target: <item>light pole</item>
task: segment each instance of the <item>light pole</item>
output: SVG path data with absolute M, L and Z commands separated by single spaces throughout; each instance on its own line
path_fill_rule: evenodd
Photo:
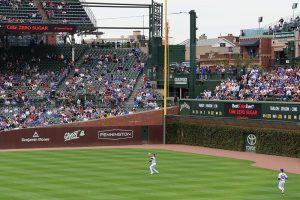
M 295 10 L 297 7 L 298 3 L 294 3 L 292 4 L 293 14 L 293 21 L 295 19 L 294 14 Z
M 145 15 L 143 15 L 143 35 L 144 37 L 144 32 L 145 28 L 144 30 L 145 23 L 144 19 Z
M 263 20 L 263 17 L 262 16 L 258 18 L 259 28 L 259 35 L 261 35 L 261 29 L 260 25 Z

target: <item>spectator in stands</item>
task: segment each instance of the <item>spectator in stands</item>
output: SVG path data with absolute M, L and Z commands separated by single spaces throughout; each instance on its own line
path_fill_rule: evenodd
M 204 94 L 204 98 L 234 100 L 283 100 L 288 101 L 290 100 L 299 101 L 300 93 L 299 89 L 300 81 L 299 77 L 300 73 L 299 69 L 287 69 L 279 68 L 269 73 L 263 72 L 257 69 L 253 69 L 248 73 L 242 76 L 237 80 L 228 80 L 224 81 L 218 86 L 216 88 L 213 95 Z
M 34 7 L 34 5 L 33 1 L 30 1 L 29 4 L 30 7 Z
M 178 99 L 177 95 L 174 95 L 174 105 L 177 105 L 178 101 Z
M 47 3 L 48 2 L 44 1 L 42 3 L 43 8 L 45 9 L 47 7 Z

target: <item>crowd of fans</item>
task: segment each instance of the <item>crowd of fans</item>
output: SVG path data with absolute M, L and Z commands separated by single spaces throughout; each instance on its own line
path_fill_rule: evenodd
M 140 53 L 136 50 L 132 50 L 132 52 L 124 57 L 117 56 L 117 53 L 107 54 L 101 54 L 96 56 L 88 55 L 84 57 L 85 67 L 76 67 L 68 65 L 57 70 L 41 70 L 39 66 L 41 58 L 34 58 L 26 59 L 22 56 L 9 55 L 5 53 L 0 54 L 0 64 L 2 72 L 0 75 L 0 100 L 4 103 L 0 109 L 0 130 L 7 130 L 13 128 L 21 128 L 73 122 L 74 121 L 84 121 L 93 119 L 106 118 L 112 116 L 126 115 L 135 112 L 135 109 L 125 109 L 120 107 L 133 91 L 136 82 L 136 78 L 128 78 L 122 73 L 126 70 L 122 67 L 126 62 L 132 56 L 136 59 L 130 70 L 136 70 L 140 73 L 143 70 L 139 67 L 141 63 L 140 58 Z M 55 61 L 67 62 L 64 58 L 63 54 L 54 54 L 50 52 L 44 58 L 50 62 Z M 89 100 L 79 97 L 80 92 L 86 95 L 97 97 L 96 99 Z M 99 104 L 104 104 L 108 105 L 106 109 L 99 108 Z M 111 67 L 117 63 L 117 68 Z M 40 98 L 43 101 L 35 101 Z M 62 88 L 58 87 L 65 86 Z
M 142 72 L 140 57 L 136 50 L 132 50 L 133 53 L 129 53 L 124 56 L 119 55 L 118 56 L 116 52 L 103 54 L 104 53 L 93 53 L 84 55 L 83 64 L 80 68 L 76 67 L 71 75 L 65 81 L 63 90 L 59 90 L 57 94 L 59 98 L 74 99 L 75 94 L 88 94 L 97 98 L 101 104 L 110 105 L 119 105 L 123 103 L 130 96 L 133 91 L 134 87 L 136 83 L 136 77 L 127 77 L 126 74 L 127 71 L 136 71 L 136 75 Z M 127 66 L 127 62 L 134 57 L 135 61 L 131 69 Z
M 0 100 L 4 101 L 5 105 L 14 105 L 22 103 L 29 103 L 32 99 L 39 98 L 44 98 L 46 99 L 50 97 L 50 92 L 58 89 L 58 85 L 64 80 L 70 71 L 70 64 L 68 67 L 55 70 L 44 70 L 39 66 L 41 61 L 39 57 L 33 57 L 29 59 L 25 59 L 23 55 L 19 56 L 9 55 L 6 53 L 2 53 L 0 56 L 0 62 L 2 73 L 0 73 Z
M 115 108 L 103 109 L 97 107 L 93 102 L 88 101 L 83 105 L 79 105 L 75 104 L 65 105 L 65 104 L 59 107 L 51 108 L 51 103 L 49 102 L 43 104 L 39 106 L 33 105 L 21 107 L 4 107 L 0 108 L 1 115 L 0 116 L 0 131 L 5 130 L 26 128 L 40 126 L 45 126 L 49 125 L 69 123 L 77 121 L 86 121 L 94 119 L 99 119 L 108 118 L 114 116 L 126 115 L 131 114 L 135 112 L 134 110 L 130 111 L 123 109 L 119 107 Z
M 63 24 L 67 24 L 68 22 L 67 17 L 71 9 L 71 4 L 67 1 L 63 0 L 57 1 L 47 0 L 45 0 L 41 2 L 42 6 L 46 12 L 47 15 L 50 20 L 53 19 L 55 19 L 57 17 L 61 18 L 62 17 L 64 18 L 62 21 Z M 88 22 L 89 20 L 88 16 L 82 14 L 81 17 L 81 22 Z M 65 18 L 64 17 L 65 15 Z
M 0 7 L 5 6 L 12 10 L 7 12 L 20 12 L 20 16 L 10 17 L 4 14 L 0 15 L 0 22 L 15 23 L 40 23 L 47 22 L 42 19 L 40 14 L 33 0 L 0 0 Z M 70 22 L 68 20 L 71 16 L 73 21 L 77 21 L 81 23 L 90 23 L 90 20 L 87 14 L 79 14 L 78 16 L 74 17 L 71 12 L 73 8 L 70 6 L 73 4 L 65 0 L 56 1 L 48 0 L 43 0 L 41 4 L 48 18 L 49 19 L 56 23 L 66 24 Z M 29 12 L 28 8 L 33 8 Z M 26 13 L 27 17 L 24 16 L 24 13 Z
M 2 6 L 6 6 L 11 7 L 11 8 L 13 12 L 23 9 L 23 7 L 25 8 L 29 7 L 30 8 L 36 8 L 36 7 L 33 2 L 33 0 L 25 0 L 27 1 L 22 0 L 18 0 L 14 1 L 10 0 L 0 0 L 0 7 Z M 0 15 L 0 20 L 1 22 L 18 23 L 32 23 L 33 21 L 33 19 L 37 19 L 39 17 L 37 9 L 33 9 L 34 11 L 28 13 L 27 18 L 23 18 L 25 17 L 23 15 L 22 18 L 14 17 L 8 17 L 5 15 Z
M 233 77 L 237 75 L 237 68 L 233 66 L 226 67 L 221 65 L 219 65 L 215 67 L 209 66 L 197 66 L 195 69 L 196 80 L 208 80 L 212 79 L 213 74 L 216 78 L 220 79 L 224 79 L 228 77 Z M 181 64 L 182 65 L 172 63 L 170 66 L 170 72 L 171 74 L 175 73 L 182 74 L 188 74 L 191 72 L 191 68 L 187 65 Z
M 159 101 L 164 99 L 151 88 L 151 80 L 145 75 L 141 78 L 141 87 L 134 89 L 138 82 L 138 76 L 127 76 L 126 71 L 135 71 L 139 74 L 143 73 L 142 60 L 142 54 L 139 49 L 134 49 L 125 53 L 121 51 L 104 51 L 91 49 L 90 53 L 83 55 L 80 67 L 69 64 L 57 69 L 42 70 L 40 66 L 41 59 L 37 57 L 26 58 L 22 55 L 15 55 L 4 52 L 0 54 L 0 100 L 2 104 L 0 108 L 0 130 L 5 130 L 74 122 L 130 114 L 141 108 L 158 109 L 161 105 Z M 300 69 L 278 68 L 268 72 L 254 68 L 233 79 L 224 80 L 212 91 L 204 91 L 203 99 L 240 100 L 271 100 L 296 101 L 300 100 Z M 221 74 L 225 72 L 225 68 L 221 67 L 213 69 L 206 67 L 199 67 L 196 73 L 200 79 L 208 79 L 211 71 Z M 48 53 L 41 60 L 67 62 L 63 54 Z M 133 94 L 133 104 L 131 108 L 123 108 L 124 102 Z
M 300 101 L 300 70 L 298 69 L 287 68 L 287 69 L 282 68 L 278 68 L 269 72 L 264 72 L 258 69 L 253 69 L 249 72 L 241 76 L 236 80 L 228 80 L 221 82 L 221 84 L 216 87 L 214 91 L 204 91 L 203 98 L 208 99 L 235 100 L 253 100 L 257 101 L 268 100 L 293 101 Z
M 291 18 L 290 20 L 285 20 L 282 18 L 280 18 L 277 24 L 273 26 L 269 26 L 269 33 L 267 34 L 271 34 L 279 32 L 290 32 L 296 30 L 300 25 L 300 18 L 298 15 L 295 19 Z
M 67 12 L 70 7 L 67 2 L 64 1 L 54 2 L 51 0 L 49 1 L 43 1 L 42 4 L 43 7 L 46 11 L 46 13 L 49 19 L 54 18 L 58 13 L 63 15 L 67 14 Z M 66 23 L 67 23 L 66 19 L 64 19 L 63 22 Z
M 0 0 L 0 6 L 9 6 L 14 10 L 18 10 L 20 6 L 22 6 L 26 4 L 27 4 L 31 7 L 34 7 L 35 6 L 33 2 L 33 0 Z
M 186 64 L 172 63 L 171 62 L 169 66 L 170 70 L 170 73 L 183 73 L 187 74 L 190 73 L 190 66 Z
M 134 108 L 146 108 L 159 109 L 159 105 L 157 102 L 160 96 L 156 91 L 152 90 L 151 86 L 151 82 L 149 78 L 144 74 L 143 77 L 143 83 L 141 88 L 138 88 L 134 95 Z

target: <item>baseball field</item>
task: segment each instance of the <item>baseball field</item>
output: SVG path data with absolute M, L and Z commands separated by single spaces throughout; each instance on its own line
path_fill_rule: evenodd
M 300 200 L 300 175 L 289 174 L 289 179 L 286 185 L 286 194 L 282 197 L 277 187 L 277 171 L 262 169 L 251 166 L 251 162 L 232 159 L 169 151 L 156 150 L 157 156 L 159 175 L 149 175 L 148 150 L 141 149 L 84 149 L 80 150 L 60 150 L 38 151 L 0 152 L 0 200 L 94 200 L 98 199 L 109 200 L 199 200 L 275 200 L 279 199 L 294 200 Z

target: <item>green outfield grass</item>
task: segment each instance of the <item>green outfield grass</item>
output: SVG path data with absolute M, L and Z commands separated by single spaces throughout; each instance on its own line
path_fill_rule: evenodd
M 275 200 L 279 199 L 294 200 L 300 200 L 300 175 L 289 174 L 289 179 L 286 186 L 286 194 L 283 198 L 277 188 L 277 171 L 268 170 L 252 167 L 251 162 L 170 151 L 156 150 L 160 175 L 149 175 L 148 150 L 138 149 L 93 149 L 91 150 L 32 151 L 28 152 L 0 152 L 0 200 L 94 200 L 98 199 L 109 200 L 213 200 Z

